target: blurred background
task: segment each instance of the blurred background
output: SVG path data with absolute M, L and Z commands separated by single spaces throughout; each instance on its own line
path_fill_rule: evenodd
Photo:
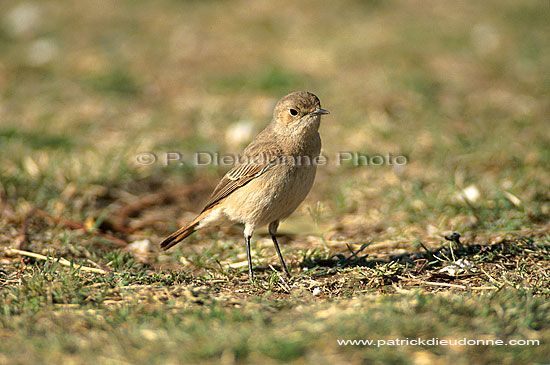
M 550 209 L 550 119 L 550 14 L 548 1 L 358 1 L 195 1 L 173 0 L 149 1 L 5 1 L 0 2 L 0 195 L 10 217 L 22 215 L 32 207 L 109 231 L 109 223 L 124 206 L 149 196 L 154 198 L 123 223 L 129 232 L 113 231 L 128 241 L 142 237 L 160 238 L 197 213 L 226 166 L 195 167 L 190 164 L 138 164 L 137 153 L 178 151 L 187 158 L 197 151 L 237 153 L 269 122 L 276 100 L 290 92 L 303 89 L 315 93 L 331 114 L 322 121 L 323 152 L 330 157 L 341 151 L 408 156 L 407 166 L 338 166 L 332 163 L 320 169 L 311 195 L 280 231 L 302 235 L 302 245 L 337 249 L 345 242 L 358 245 L 372 239 L 393 249 L 413 249 L 415 240 L 440 244 L 442 235 L 454 230 L 477 233 L 507 232 L 547 226 Z M 12 238 L 11 222 L 3 221 L 5 244 Z M 153 194 L 181 191 L 165 200 Z M 47 245 L 64 243 L 52 233 Z M 241 238 L 238 230 L 223 232 Z M 41 245 L 37 237 L 30 245 Z

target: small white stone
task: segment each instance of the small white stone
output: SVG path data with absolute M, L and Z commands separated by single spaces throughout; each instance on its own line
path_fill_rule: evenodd
M 252 135 L 254 131 L 253 125 L 250 121 L 246 120 L 242 120 L 229 126 L 226 131 L 225 136 L 226 142 L 229 146 L 237 148 L 246 143 L 250 142 Z
M 50 62 L 57 56 L 58 52 L 58 46 L 53 40 L 49 39 L 42 39 L 34 41 L 30 44 L 27 50 L 27 61 L 30 65 L 35 66 L 40 66 L 46 64 Z
M 151 244 L 149 240 L 147 239 L 143 239 L 145 240 L 141 240 L 135 241 L 129 244 L 129 248 L 134 252 L 138 254 L 146 254 L 150 252 L 151 250 Z
M 467 199 L 469 202 L 473 203 L 477 201 L 480 197 L 481 195 L 479 189 L 474 185 L 470 185 L 461 191 L 460 197 L 463 199 Z
M 500 35 L 495 27 L 488 24 L 482 23 L 474 26 L 471 33 L 472 42 L 474 47 L 478 53 L 483 54 L 487 54 L 491 53 L 497 49 L 500 45 Z
M 7 32 L 14 36 L 24 36 L 33 33 L 38 26 L 41 14 L 40 8 L 37 4 L 30 2 L 25 2 L 19 4 L 9 11 L 7 13 L 4 18 L 5 27 Z
M 439 270 L 440 273 L 445 273 L 449 275 L 450 276 L 455 276 L 472 270 L 475 266 L 474 264 L 463 258 L 460 259 Z

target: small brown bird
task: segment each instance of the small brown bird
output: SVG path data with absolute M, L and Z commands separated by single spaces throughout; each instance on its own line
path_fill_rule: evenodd
M 229 223 L 243 223 L 247 250 L 248 268 L 250 280 L 253 280 L 250 246 L 250 241 L 255 229 L 259 226 L 269 224 L 269 231 L 286 277 L 290 276 L 279 247 L 276 237 L 277 229 L 280 221 L 288 217 L 306 197 L 312 186 L 316 172 L 316 164 L 321 148 L 321 140 L 318 131 L 321 115 L 330 113 L 326 110 L 322 109 L 318 97 L 309 92 L 299 91 L 284 96 L 276 105 L 271 123 L 247 146 L 239 157 L 235 166 L 227 172 L 218 184 L 201 213 L 187 225 L 170 235 L 161 242 L 161 248 L 166 250 L 175 245 L 199 229 L 214 225 Z

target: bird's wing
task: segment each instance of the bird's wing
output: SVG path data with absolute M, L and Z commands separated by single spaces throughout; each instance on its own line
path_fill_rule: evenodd
M 262 175 L 272 167 L 282 155 L 282 150 L 276 143 L 264 142 L 262 143 L 256 143 L 248 146 L 239 158 L 238 163 L 225 174 L 214 190 L 202 212 L 206 211 L 214 206 L 234 191 L 250 182 L 252 180 Z

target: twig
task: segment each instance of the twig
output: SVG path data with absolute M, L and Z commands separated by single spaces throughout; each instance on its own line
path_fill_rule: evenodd
M 151 206 L 167 203 L 176 198 L 175 193 L 169 190 L 158 193 L 151 194 L 129 203 L 118 210 L 113 219 L 112 224 L 115 230 L 126 234 L 130 234 L 136 231 L 137 228 L 128 226 L 129 217 L 135 216 L 139 212 Z
M 176 189 L 173 188 L 169 189 L 141 197 L 127 204 L 119 209 L 115 214 L 112 220 L 113 230 L 127 234 L 130 234 L 148 225 L 148 221 L 143 224 L 135 227 L 128 227 L 129 218 L 139 215 L 140 212 L 152 206 L 157 206 L 162 204 L 166 204 L 184 197 L 188 199 L 194 195 L 202 196 L 203 194 L 207 194 L 210 189 L 210 185 L 202 182 L 197 182 L 197 183 Z
M 35 212 L 35 208 L 32 208 L 23 216 L 20 230 L 20 234 L 16 241 L 15 246 L 17 249 L 25 249 L 28 245 L 29 241 L 28 240 L 28 223 L 30 218 Z
M 240 262 L 234 263 L 227 265 L 231 268 L 236 269 L 240 268 L 245 267 L 248 265 L 248 261 L 242 261 Z
M 418 243 L 426 252 L 432 259 L 439 259 L 441 262 L 441 260 L 434 255 L 431 250 L 430 250 L 423 244 L 421 240 L 418 240 Z
M 54 217 L 48 213 L 40 209 L 36 209 L 36 213 L 41 216 L 49 220 L 55 224 L 59 224 L 66 228 L 77 230 L 82 229 L 89 233 L 102 238 L 121 247 L 125 247 L 129 244 L 127 242 L 121 239 L 105 233 L 97 231 L 91 231 L 87 230 L 85 226 L 81 222 L 72 221 L 62 217 Z
M 436 286 L 453 287 L 463 289 L 467 289 L 467 287 L 466 286 L 454 284 L 447 283 L 431 282 L 425 281 L 421 283 L 434 286 Z
M 21 255 L 35 258 L 40 260 L 51 261 L 55 261 L 62 265 L 67 266 L 78 266 L 63 258 L 56 259 L 56 258 L 35 253 L 27 251 L 19 250 L 17 249 L 7 248 L 6 251 L 9 254 L 17 254 Z M 79 270 L 86 271 L 103 274 L 107 274 L 108 272 L 102 269 L 83 266 L 79 265 L 78 268 Z
M 269 265 L 269 266 L 277 275 L 281 281 L 279 284 L 289 295 L 291 292 L 290 288 L 288 286 L 286 281 L 278 271 L 270 264 Z
M 482 267 L 480 267 L 481 271 L 488 277 L 491 282 L 493 282 L 499 286 L 499 290 L 504 284 L 501 283 L 488 274 Z

